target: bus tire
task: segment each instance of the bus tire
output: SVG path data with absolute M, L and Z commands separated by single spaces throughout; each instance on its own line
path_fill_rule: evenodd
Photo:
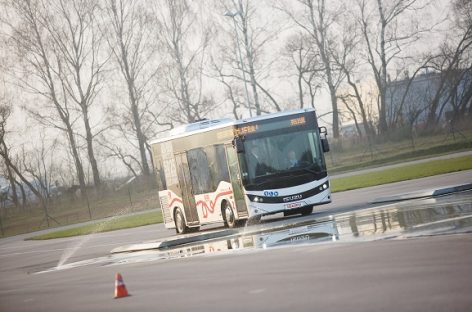
M 301 214 L 302 216 L 306 216 L 312 214 L 313 210 L 313 207 L 305 207 L 301 209 Z
M 239 223 L 237 221 L 235 217 L 234 211 L 229 202 L 225 200 L 222 205 L 222 213 L 225 227 L 232 228 L 236 227 Z
M 260 215 L 256 215 L 246 220 L 246 225 L 253 225 L 261 223 L 261 220 L 262 216 Z
M 180 208 L 176 208 L 175 212 L 174 213 L 174 221 L 177 235 L 178 234 L 183 234 L 188 232 L 190 230 L 189 229 L 186 224 L 184 215 L 183 214 Z
M 190 227 L 188 231 L 188 232 L 193 233 L 200 231 L 200 226 L 196 226 L 198 227 Z

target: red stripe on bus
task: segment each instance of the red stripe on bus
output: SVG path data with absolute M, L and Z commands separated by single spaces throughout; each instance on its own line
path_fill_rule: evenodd
M 182 200 L 179 198 L 175 198 L 173 199 L 172 199 L 170 203 L 169 202 L 168 207 L 173 207 L 171 206 L 175 203 L 173 202 L 176 202 L 182 203 Z
M 219 197 L 232 194 L 233 193 L 230 189 L 230 191 L 228 191 L 217 194 L 213 202 L 210 199 L 210 206 L 209 208 L 206 202 L 201 200 L 196 203 L 196 207 L 197 206 L 201 204 L 203 209 L 203 217 L 206 218 L 208 217 L 208 212 L 213 213 L 214 211 L 214 209 Z

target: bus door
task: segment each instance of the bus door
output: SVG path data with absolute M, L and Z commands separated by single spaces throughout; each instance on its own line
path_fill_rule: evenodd
M 183 204 L 185 212 L 187 224 L 191 226 L 192 225 L 198 225 L 199 221 L 197 212 L 191 179 L 187 157 L 185 152 L 181 154 L 175 155 L 176 165 L 177 167 L 179 183 L 181 188 Z
M 247 217 L 248 213 L 244 197 L 244 193 L 242 187 L 241 177 L 240 172 L 236 150 L 231 144 L 227 144 L 226 147 L 227 160 L 228 164 L 229 172 L 231 180 L 235 202 L 237 207 L 236 207 L 239 217 Z

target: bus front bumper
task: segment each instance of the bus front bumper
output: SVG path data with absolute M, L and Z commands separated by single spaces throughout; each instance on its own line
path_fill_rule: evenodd
M 248 201 L 249 218 L 251 218 L 266 215 L 274 214 L 282 212 L 294 212 L 303 209 L 307 207 L 312 207 L 318 205 L 327 204 L 331 202 L 331 193 L 329 188 L 318 194 L 311 197 L 302 199 L 297 201 L 293 201 L 285 203 L 266 203 L 262 202 Z

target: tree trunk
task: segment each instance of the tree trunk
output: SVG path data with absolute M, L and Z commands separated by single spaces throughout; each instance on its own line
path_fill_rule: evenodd
M 23 185 L 18 182 L 15 183 L 17 183 L 19 188 L 20 188 L 22 199 L 22 210 L 24 211 L 26 209 L 27 203 L 27 196 L 24 188 Z
M 11 169 L 7 164 L 6 166 L 8 177 L 10 183 L 12 194 L 12 200 L 16 208 L 17 206 L 17 209 L 19 205 L 18 201 L 18 197 L 16 187 L 16 182 Z M 6 145 L 4 145 L 5 151 L 6 153 Z
M 86 133 L 87 149 L 89 159 L 91 166 L 93 177 L 95 187 L 99 189 L 101 185 L 101 182 L 98 167 L 97 162 L 94 155 L 93 142 L 93 137 L 88 116 L 88 110 L 86 104 L 82 104 L 84 105 L 81 105 L 82 109 L 84 124 L 85 129 Z
M 85 176 L 83 168 L 77 148 L 75 139 L 72 128 L 68 124 L 67 127 L 67 133 L 71 148 L 72 154 L 77 172 L 77 175 L 81 192 L 81 196 L 86 196 L 86 189 Z
M 382 1 L 378 0 L 378 7 L 379 13 L 381 20 L 380 43 L 380 58 L 381 60 L 380 79 L 378 87 L 379 91 L 380 100 L 379 107 L 379 133 L 385 134 L 388 130 L 387 120 L 386 115 L 386 97 L 387 71 L 387 64 L 385 46 L 385 32 L 387 24 L 384 14 Z
M 329 85 L 329 88 L 331 101 L 333 113 L 333 120 L 332 118 L 333 126 L 332 124 L 333 130 L 333 137 L 335 138 L 339 138 L 340 133 L 339 132 L 339 118 L 338 107 L 337 102 L 336 91 L 333 85 Z
M 28 1 L 26 1 L 26 12 L 24 12 L 29 20 L 30 25 L 33 29 L 37 47 L 38 49 L 38 56 L 42 61 L 37 68 L 42 77 L 48 88 L 49 95 L 63 124 L 66 129 L 65 131 L 70 143 L 70 147 L 72 152 L 76 168 L 81 191 L 85 194 L 86 190 L 85 185 L 85 178 L 83 169 L 78 152 L 68 110 L 66 105 L 62 107 L 56 92 L 55 84 L 52 73 L 54 72 L 47 53 L 43 41 L 41 32 L 38 26 L 40 22 L 37 21 L 37 17 L 35 14 L 34 5 Z M 60 66 L 58 70 L 62 70 Z
M 48 213 L 47 205 L 44 197 L 39 190 L 36 189 L 21 173 L 11 161 L 8 155 L 6 154 L 2 154 L 2 156 L 7 166 L 11 168 L 15 173 L 22 181 L 23 183 L 27 185 L 30 189 L 40 201 L 45 214 L 45 218 L 47 223 L 48 228 L 50 226 L 49 221 L 50 217 Z M 6 147 L 5 142 L 3 142 L 4 147 Z
M 123 40 L 123 32 L 118 34 L 120 41 L 121 57 L 121 61 L 123 65 L 123 69 L 122 70 L 124 74 L 128 89 L 129 98 L 132 117 L 135 128 L 140 153 L 142 170 L 142 174 L 147 176 L 150 175 L 150 171 L 146 156 L 145 143 L 146 139 L 142 131 L 142 127 L 138 107 L 138 100 L 135 93 L 135 78 L 131 72 L 129 65 L 129 61 L 127 57 L 128 53 L 127 49 Z
M 317 46 L 320 53 L 320 57 L 325 68 L 326 80 L 330 94 L 331 104 L 332 105 L 333 137 L 338 139 L 339 135 L 339 116 L 337 102 L 336 92 L 337 87 L 334 82 L 333 78 L 332 63 L 328 52 L 326 33 L 328 27 L 324 19 L 325 15 L 325 3 L 324 0 L 318 3 L 318 14 L 319 24 L 316 23 L 315 14 L 315 9 L 312 2 L 310 0 L 307 4 L 310 11 L 310 22 L 314 32 L 311 34 L 315 40 Z
M 150 175 L 150 171 L 149 166 L 147 161 L 145 144 L 146 140 L 144 135 L 142 131 L 141 121 L 139 115 L 138 109 L 136 104 L 132 102 L 131 107 L 132 111 L 133 119 L 136 129 L 136 133 L 138 141 L 141 159 L 143 174 L 147 176 Z
M 298 78 L 298 84 L 299 94 L 300 108 L 303 108 L 304 106 L 303 96 L 302 79 L 302 75 L 303 75 L 300 71 Z
M 246 52 L 246 57 L 248 62 L 249 70 L 250 81 L 253 93 L 254 104 L 256 111 L 256 115 L 261 115 L 261 109 L 258 97 L 257 88 L 257 84 L 255 74 L 254 63 L 254 59 L 252 51 L 252 46 L 249 41 L 247 24 L 247 20 L 243 17 L 242 13 L 241 13 L 242 23 L 242 31 L 244 40 L 244 44 Z M 239 2 L 239 11 L 244 12 L 241 0 Z
M 375 132 L 373 130 L 370 126 L 370 121 L 368 120 L 363 100 L 359 91 L 356 84 L 351 80 L 351 76 L 349 72 L 345 67 L 344 70 L 347 80 L 348 84 L 352 87 L 355 93 L 355 96 L 361 112 L 362 121 L 366 136 L 370 137 L 369 138 L 374 136 Z

